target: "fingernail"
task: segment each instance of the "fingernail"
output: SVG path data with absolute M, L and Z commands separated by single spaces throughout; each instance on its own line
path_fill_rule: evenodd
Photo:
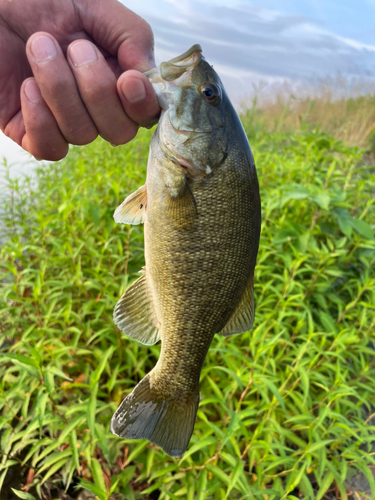
M 122 89 L 124 96 L 129 103 L 135 103 L 145 98 L 146 96 L 146 89 L 143 81 L 138 78 L 130 77 L 124 80 L 129 82 L 132 81 L 132 83 L 127 85 L 126 92 L 124 92 L 124 87 L 122 84 Z
M 155 68 L 156 66 L 155 59 L 154 61 L 154 57 L 153 54 L 150 58 L 149 56 L 149 61 L 150 69 Z
M 33 55 L 37 62 L 42 62 L 54 58 L 57 54 L 57 48 L 55 42 L 47 36 L 41 35 L 32 40 L 30 48 Z
M 91 43 L 84 41 L 79 41 L 71 45 L 69 51 L 69 55 L 74 65 L 78 67 L 89 64 L 99 59 L 96 51 Z
M 35 103 L 39 102 L 43 99 L 39 88 L 37 84 L 34 80 L 28 80 L 26 83 L 24 88 L 24 92 L 26 96 L 29 101 Z

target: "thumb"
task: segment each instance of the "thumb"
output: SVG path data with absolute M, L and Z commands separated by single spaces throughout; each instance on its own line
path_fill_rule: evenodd
M 154 57 L 154 42 L 153 33 L 148 23 L 136 14 L 116 0 L 76 0 L 76 4 L 81 22 L 86 32 L 92 37 L 93 41 L 118 59 L 119 64 L 122 70 L 134 69 L 143 72 L 155 66 Z

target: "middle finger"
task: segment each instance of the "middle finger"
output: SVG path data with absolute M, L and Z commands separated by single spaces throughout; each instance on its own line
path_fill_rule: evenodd
M 123 108 L 117 92 L 117 81 L 115 75 L 98 49 L 91 42 L 84 40 L 78 40 L 71 43 L 68 48 L 67 56 L 77 83 L 79 91 L 84 103 L 96 125 L 101 136 L 108 141 L 115 145 L 123 144 L 131 140 L 136 134 L 139 126 L 127 116 Z
M 78 145 L 86 144 L 93 141 L 98 135 L 97 129 L 80 97 L 75 80 L 71 70 L 57 41 L 49 33 L 39 32 L 30 37 L 27 43 L 26 50 L 27 56 L 37 84 L 41 91 L 44 100 L 54 116 L 61 131 L 67 142 Z

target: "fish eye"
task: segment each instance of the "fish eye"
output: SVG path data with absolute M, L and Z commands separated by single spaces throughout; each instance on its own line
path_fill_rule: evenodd
M 211 104 L 216 106 L 220 103 L 221 99 L 221 93 L 220 89 L 216 84 L 212 83 L 205 83 L 201 88 L 201 92 L 207 101 Z

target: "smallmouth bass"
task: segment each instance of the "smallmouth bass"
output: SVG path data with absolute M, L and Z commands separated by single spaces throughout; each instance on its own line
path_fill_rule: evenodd
M 115 222 L 144 225 L 146 265 L 140 278 L 134 282 L 117 303 L 114 312 L 114 322 L 127 336 L 146 345 L 152 345 L 161 340 L 161 353 L 157 364 L 121 403 L 111 420 L 111 433 L 130 439 L 147 439 L 161 448 L 172 457 L 181 457 L 186 450 L 192 434 L 199 402 L 199 379 L 202 365 L 215 333 L 227 336 L 248 331 L 253 325 L 254 315 L 253 279 L 260 234 L 261 214 L 259 188 L 254 161 L 245 132 L 216 72 L 205 60 L 200 45 L 194 45 L 187 52 L 146 72 L 156 91 L 162 112 L 150 146 L 146 183 L 124 201 L 114 213 Z

